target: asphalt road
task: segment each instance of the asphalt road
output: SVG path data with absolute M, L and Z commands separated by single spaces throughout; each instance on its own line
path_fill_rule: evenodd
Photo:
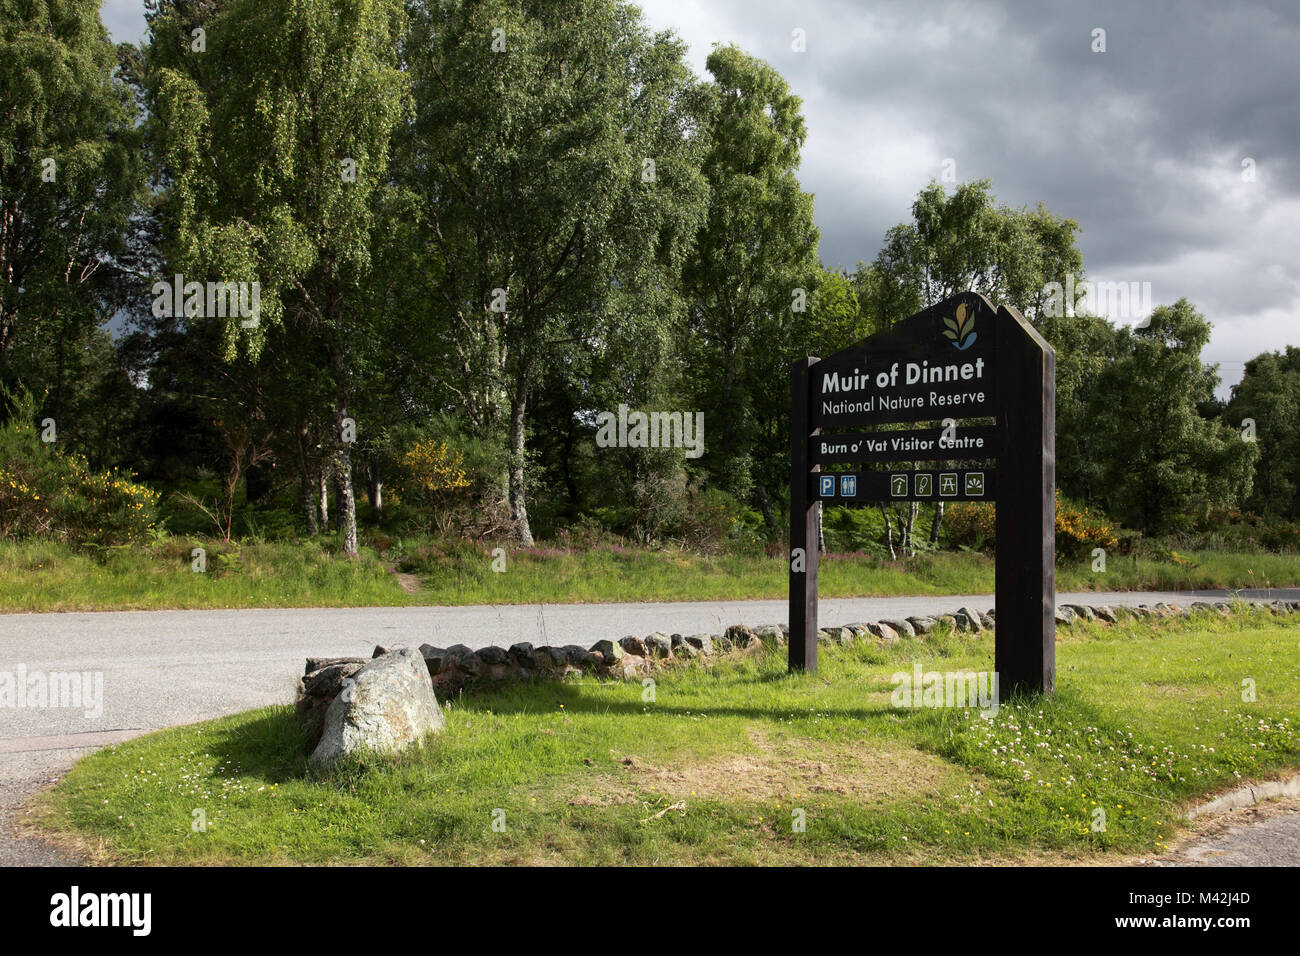
M 102 674 L 102 713 L 44 707 L 0 708 L 0 865 L 57 863 L 60 859 L 42 846 L 14 838 L 13 819 L 23 803 L 87 752 L 149 731 L 290 700 L 307 656 L 368 656 L 375 645 L 402 646 L 467 644 L 472 647 L 528 641 L 536 645 L 590 644 L 628 634 L 718 632 L 732 624 L 769 625 L 786 619 L 787 607 L 783 600 L 649 604 L 559 605 L 61 613 L 0 615 L 0 671 L 76 671 Z M 823 626 L 955 610 L 966 604 L 984 611 L 993 605 L 992 595 L 821 600 L 819 617 Z M 1060 594 L 1059 603 L 1118 604 L 1184 603 L 1225 598 L 1227 591 Z M 1300 600 L 1300 589 L 1244 592 L 1250 598 Z

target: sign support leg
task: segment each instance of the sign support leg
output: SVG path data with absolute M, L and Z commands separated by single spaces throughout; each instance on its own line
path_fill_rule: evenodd
M 1000 447 L 996 515 L 996 584 L 995 661 L 1000 693 L 1053 693 L 1055 677 L 1055 499 L 1055 356 L 1017 311 L 1004 306 L 999 311 L 999 370 L 1005 370 L 998 383 Z
M 808 475 L 820 468 L 809 464 L 809 439 L 817 432 L 810 429 L 809 410 L 809 390 L 810 370 L 817 358 L 804 358 L 793 363 L 791 376 L 792 398 L 790 496 L 789 620 L 789 670 L 816 674 L 818 625 L 817 584 L 818 567 L 817 500 L 809 500 Z

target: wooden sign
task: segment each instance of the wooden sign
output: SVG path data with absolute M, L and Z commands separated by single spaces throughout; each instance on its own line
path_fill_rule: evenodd
M 996 520 L 996 666 L 1002 691 L 1053 692 L 1054 683 L 1055 615 L 1054 580 L 1054 444 L 1055 360 L 1053 350 L 1013 307 L 996 308 L 980 294 L 963 292 L 827 359 L 801 359 L 792 369 L 790 613 L 789 668 L 815 672 L 817 656 L 817 504 L 872 505 L 892 501 L 1001 501 Z M 825 466 L 880 464 L 892 467 L 823 472 Z M 888 425 L 933 422 L 924 428 L 898 429 Z

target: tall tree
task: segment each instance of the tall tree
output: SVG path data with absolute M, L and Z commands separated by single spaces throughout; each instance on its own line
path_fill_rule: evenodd
M 49 411 L 59 417 L 66 387 L 94 354 L 105 355 L 88 337 L 111 312 L 109 301 L 117 253 L 124 247 L 127 221 L 141 198 L 143 183 L 134 129 L 135 107 L 129 90 L 117 73 L 118 57 L 101 22 L 97 0 L 0 0 L 0 383 L 21 382 L 34 391 L 51 391 Z
M 1149 534 L 1171 530 L 1181 515 L 1242 502 L 1250 492 L 1252 471 L 1258 452 L 1255 444 L 1243 440 L 1239 429 L 1230 428 L 1216 418 L 1202 418 L 1198 405 L 1209 402 L 1218 383 L 1217 371 L 1202 364 L 1201 353 L 1210 336 L 1210 325 L 1185 298 L 1171 305 L 1156 307 L 1146 328 L 1120 328 L 1116 333 L 1116 355 L 1099 377 L 1091 415 L 1091 428 L 1102 438 L 1095 452 L 1102 463 L 1098 480 L 1098 497 L 1110 515 Z
M 408 270 L 431 300 L 419 321 L 448 344 L 460 408 L 480 434 L 500 437 L 510 451 L 503 485 L 519 539 L 529 543 L 527 411 L 533 390 L 568 347 L 597 345 L 617 322 L 669 323 L 680 309 L 675 278 L 699 220 L 706 189 L 699 175 L 701 94 L 684 61 L 684 45 L 671 34 L 650 35 L 635 7 L 609 0 L 429 0 L 412 5 L 414 27 L 407 47 L 417 106 L 416 120 L 403 146 L 412 213 L 420 218 Z
M 683 278 L 690 305 L 689 353 L 698 396 L 711 436 L 705 458 L 713 484 L 745 502 L 753 495 L 772 523 L 771 495 L 786 479 L 773 464 L 782 452 L 789 406 L 781 383 L 787 381 L 789 365 L 807 337 L 807 321 L 820 273 L 817 249 L 819 235 L 813 221 L 813 196 L 802 191 L 796 174 L 806 131 L 800 101 L 777 70 L 733 46 L 715 48 L 707 60 L 715 103 L 711 146 L 703 165 L 711 190 L 708 214 Z
M 1261 514 L 1276 514 L 1295 520 L 1300 518 L 1300 348 L 1287 346 L 1284 352 L 1266 352 L 1247 362 L 1242 382 L 1233 387 L 1231 399 L 1223 414 L 1225 424 L 1258 442 L 1259 458 L 1255 471 L 1254 488 L 1249 504 Z
M 997 205 L 988 179 L 960 184 L 950 195 L 934 180 L 919 193 L 912 207 L 912 221 L 891 228 L 873 267 L 860 267 L 856 278 L 864 287 L 862 302 L 872 323 L 883 328 L 962 291 L 980 292 L 996 303 L 1009 303 L 1020 309 L 1032 323 L 1041 320 L 1049 282 L 1063 282 L 1067 274 L 1080 273 L 1083 259 L 1075 244 L 1078 222 L 1054 216 L 1041 204 L 1032 211 Z M 943 520 L 944 502 L 936 502 L 929 541 L 937 545 Z M 915 507 L 899 517 L 905 539 L 910 537 Z
M 233 0 L 220 4 L 190 4 L 161 7 L 151 21 L 145 80 L 167 190 L 163 210 L 173 236 L 167 250 L 172 267 L 191 280 L 260 283 L 260 318 L 250 327 L 238 316 L 225 323 L 228 358 L 242 348 L 256 358 L 270 327 L 281 324 L 303 344 L 302 355 L 323 352 L 333 387 L 327 462 L 340 491 L 342 551 L 357 554 L 357 538 L 351 455 L 354 376 L 352 361 L 358 342 L 368 334 L 358 294 L 370 270 L 370 239 L 388 164 L 391 136 L 408 105 L 407 84 L 396 62 L 407 24 L 401 0 L 298 0 L 292 3 Z

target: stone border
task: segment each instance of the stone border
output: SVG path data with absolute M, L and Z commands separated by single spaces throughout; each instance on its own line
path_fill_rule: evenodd
M 574 674 L 624 680 L 640 679 L 666 667 L 693 662 L 708 664 L 729 655 L 743 655 L 764 647 L 781 648 L 788 644 L 787 625 L 746 626 L 734 624 L 721 634 L 668 634 L 660 631 L 645 637 L 627 636 L 617 641 L 600 640 L 587 649 L 577 645 L 535 647 L 526 641 L 506 648 L 490 646 L 474 650 L 461 643 L 445 649 L 426 644 L 420 647 L 435 689 L 443 697 L 478 684 L 510 680 L 563 679 Z M 880 646 L 890 646 L 903 637 L 924 639 L 943 623 L 956 633 L 978 633 L 995 627 L 995 611 L 981 612 L 965 606 L 953 614 L 921 615 L 819 629 L 821 643 L 844 645 L 869 640 Z M 1184 607 L 1161 602 L 1151 606 L 1057 604 L 1056 622 L 1068 626 L 1080 620 L 1114 624 L 1126 618 L 1171 618 L 1206 612 L 1229 615 L 1237 605 L 1281 615 L 1300 612 L 1300 602 L 1196 602 Z M 310 710 L 327 707 L 347 679 L 369 660 L 364 658 L 308 658 L 299 686 L 299 709 Z M 371 659 L 390 650 L 378 645 Z
M 1247 785 L 1225 794 L 1213 800 L 1196 806 L 1185 813 L 1185 818 L 1194 819 L 1199 816 L 1252 806 L 1264 801 L 1281 797 L 1300 796 L 1300 773 L 1282 781 L 1270 781 L 1254 785 Z

